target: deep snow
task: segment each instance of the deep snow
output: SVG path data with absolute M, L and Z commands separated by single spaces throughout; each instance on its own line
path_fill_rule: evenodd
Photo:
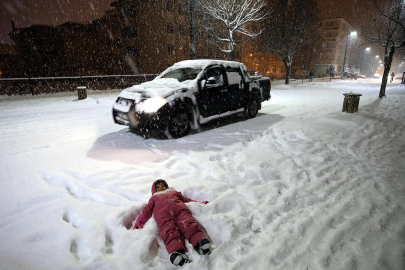
M 189 207 L 214 244 L 211 256 L 201 257 L 189 246 L 192 262 L 181 269 L 405 269 L 405 87 L 396 82 L 388 85 L 386 98 L 378 99 L 380 79 L 329 82 L 319 79 L 313 83 L 297 81 L 285 86 L 282 82 L 273 82 L 272 99 L 264 103 L 257 118 L 249 120 L 234 117 L 205 125 L 201 130 L 181 139 L 171 140 L 141 136 L 127 131 L 127 127 L 113 124 L 111 110 L 118 91 L 89 93 L 87 100 L 79 101 L 73 93 L 32 97 L 0 97 L 0 180 L 0 269 L 175 269 L 168 260 L 168 255 L 157 234 L 154 219 L 149 220 L 143 230 L 127 230 L 150 197 L 151 183 L 158 178 L 166 179 L 170 185 L 190 198 L 201 201 L 210 200 L 209 204 L 190 203 Z M 350 91 L 362 93 L 358 114 L 341 113 L 343 94 Z

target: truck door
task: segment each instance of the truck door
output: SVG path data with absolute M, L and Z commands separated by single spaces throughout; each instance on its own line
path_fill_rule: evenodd
M 200 112 L 203 117 L 220 114 L 228 111 L 229 94 L 228 92 L 224 69 L 223 67 L 219 66 L 214 66 L 208 68 L 205 74 L 202 78 L 197 100 L 198 105 Z
M 226 72 L 228 83 L 228 90 L 230 98 L 229 105 L 229 110 L 236 110 L 244 107 L 246 100 L 246 96 L 248 89 L 249 85 L 245 83 L 240 68 L 234 68 L 228 67 L 226 68 Z

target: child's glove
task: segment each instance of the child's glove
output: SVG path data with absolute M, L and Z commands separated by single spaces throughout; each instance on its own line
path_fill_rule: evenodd
M 208 201 L 203 201 L 202 204 L 208 204 L 210 202 Z
M 133 228 L 134 229 L 142 229 L 143 227 L 144 222 L 145 224 L 145 219 L 142 213 L 141 215 L 139 215 L 137 219 Z

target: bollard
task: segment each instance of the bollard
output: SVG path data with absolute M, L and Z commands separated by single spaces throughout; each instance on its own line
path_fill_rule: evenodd
M 80 86 L 78 87 L 77 88 L 78 94 L 78 98 L 79 100 L 83 100 L 87 98 L 87 95 L 86 86 Z
M 362 96 L 362 94 L 349 92 L 351 93 L 347 93 L 343 94 L 345 96 L 344 99 L 343 105 L 342 112 L 353 113 L 358 111 L 359 102 L 360 100 L 360 96 Z

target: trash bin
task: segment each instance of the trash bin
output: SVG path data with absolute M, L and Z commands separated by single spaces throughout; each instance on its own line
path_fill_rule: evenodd
M 82 100 L 87 98 L 87 95 L 86 86 L 79 86 L 78 88 L 77 86 L 78 98 L 80 100 Z
M 345 96 L 344 99 L 343 105 L 342 112 L 353 113 L 358 111 L 359 102 L 360 100 L 360 96 L 362 96 L 362 94 L 349 92 L 351 93 L 344 93 L 343 95 Z

